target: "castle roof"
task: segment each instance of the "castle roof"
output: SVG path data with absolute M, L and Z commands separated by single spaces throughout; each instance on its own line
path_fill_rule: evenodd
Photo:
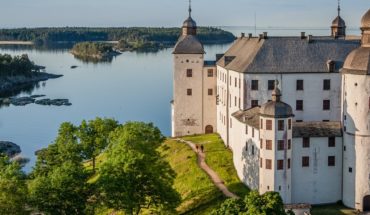
M 182 35 L 179 39 L 174 49 L 173 54 L 203 54 L 205 53 L 204 48 L 202 44 L 195 35 Z
M 364 15 L 362 18 L 361 23 L 361 27 L 364 28 L 370 28 L 370 8 Z
M 335 61 L 335 72 L 339 72 L 339 68 L 341 68 L 346 57 L 350 52 L 360 46 L 360 42 L 357 40 L 336 39 L 331 37 L 310 37 L 303 39 L 300 37 L 269 37 L 265 39 L 261 38 L 255 38 L 241 37 L 236 40 L 231 47 L 217 63 L 220 66 L 233 71 L 244 73 L 305 73 L 329 73 L 327 65 L 328 60 Z
M 293 122 L 293 138 L 310 137 L 342 137 L 342 130 L 340 122 Z M 260 127 L 260 117 L 259 113 L 262 107 L 256 107 L 245 110 L 241 110 L 234 113 L 231 115 L 239 121 L 254 128 L 259 129 Z
M 294 122 L 293 125 L 293 138 L 308 137 L 341 137 L 342 135 L 341 123 L 339 122 Z
M 345 21 L 338 15 L 333 21 L 332 23 L 332 27 L 346 27 Z

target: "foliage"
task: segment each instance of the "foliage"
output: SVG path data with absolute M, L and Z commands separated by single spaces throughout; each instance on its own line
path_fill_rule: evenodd
M 95 161 L 97 156 L 102 153 L 103 150 L 108 146 L 109 142 L 109 136 L 111 132 L 115 130 L 118 126 L 118 122 L 112 119 L 106 119 L 96 118 L 95 120 L 91 120 L 87 123 L 84 119 L 78 128 L 77 135 L 79 139 L 82 148 L 82 152 L 84 159 L 92 159 L 93 172 L 95 170 Z
M 10 40 L 33 41 L 37 44 L 53 43 L 58 42 L 70 42 L 101 41 L 118 41 L 122 39 L 132 42 L 143 41 L 152 42 L 156 42 L 161 44 L 165 44 L 169 43 L 174 44 L 177 40 L 181 32 L 181 28 L 153 28 L 141 27 L 119 28 L 93 28 L 71 27 L 66 27 L 62 28 L 30 28 L 8 29 L 0 29 L 0 40 Z M 226 43 L 231 42 L 236 38 L 230 33 L 217 28 L 209 27 L 200 27 L 198 30 L 198 36 L 201 41 L 206 44 L 213 43 Z
M 72 53 L 79 56 L 91 56 L 102 57 L 106 54 L 112 52 L 113 52 L 113 47 L 111 44 L 94 42 L 84 42 L 75 44 L 72 49 Z
M 16 56 L 12 57 L 11 55 L 5 54 L 0 54 L 0 77 L 9 76 L 21 75 L 25 75 L 28 76 L 32 74 L 32 72 L 38 71 L 40 69 L 31 61 L 30 61 L 27 55 Z
M 117 129 L 112 135 L 112 141 L 106 153 L 108 158 L 101 164 L 99 172 L 99 177 L 96 182 L 101 192 L 101 199 L 104 205 L 115 210 L 122 210 L 129 214 L 139 214 L 143 208 L 154 208 L 163 211 L 171 211 L 176 207 L 180 200 L 178 194 L 172 187 L 173 182 L 175 175 L 168 163 L 164 161 L 156 149 L 160 146 L 164 139 L 158 128 L 154 127 L 152 124 L 148 124 L 131 122 Z
M 23 214 L 27 214 L 26 208 L 26 204 L 27 188 L 25 182 L 26 177 L 24 173 L 22 172 L 21 167 L 17 162 L 11 162 L 7 156 L 0 155 L 0 214 L 4 215 Z
M 212 211 L 212 215 L 235 215 L 240 214 L 246 212 L 245 204 L 242 199 L 229 198 L 224 201 L 217 210 Z
M 251 191 L 245 196 L 244 201 L 240 200 L 227 200 L 217 209 L 212 212 L 214 215 L 225 214 L 246 215 L 290 215 L 292 212 L 285 212 L 284 205 L 279 193 L 275 192 L 267 192 L 262 195 L 259 195 L 258 191 Z

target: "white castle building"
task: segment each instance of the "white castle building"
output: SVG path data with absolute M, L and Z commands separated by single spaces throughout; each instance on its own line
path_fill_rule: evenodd
M 287 205 L 300 203 L 319 204 L 334 203 L 341 200 L 346 206 L 363 211 L 370 211 L 370 9 L 363 17 L 361 23 L 362 39 L 349 39 L 346 35 L 346 24 L 340 16 L 338 6 L 338 16 L 333 22 L 331 28 L 332 36 L 316 37 L 302 33 L 300 37 L 270 37 L 266 32 L 256 37 L 242 34 L 222 56 L 218 55 L 216 62 L 204 61 L 204 47 L 197 38 L 197 26 L 191 15 L 189 8 L 189 17 L 183 24 L 182 35 L 174 49 L 174 99 L 172 103 L 172 137 L 217 132 L 232 151 L 234 164 L 241 180 L 252 189 L 256 189 L 263 193 L 269 191 L 279 192 Z

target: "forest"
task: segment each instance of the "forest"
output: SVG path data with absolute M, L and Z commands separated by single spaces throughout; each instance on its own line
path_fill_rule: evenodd
M 0 29 L 0 40 L 5 41 L 32 41 L 37 45 L 41 45 L 49 43 L 68 42 L 73 43 L 89 41 L 117 41 L 124 40 L 127 42 L 155 42 L 159 44 L 174 44 L 177 40 L 181 32 L 181 28 L 160 28 L 138 27 L 106 28 L 95 28 L 73 27 L 65 27 L 63 28 L 30 28 L 8 29 Z M 198 37 L 202 43 L 206 44 L 225 43 L 232 42 L 235 38 L 232 33 L 213 27 L 198 27 Z
M 35 72 L 39 71 L 42 67 L 36 65 L 29 59 L 27 55 L 23 55 L 11 57 L 13 56 L 6 54 L 0 54 L 0 77 L 5 77 L 19 75 L 23 75 L 27 76 L 27 75 L 31 76 L 33 72 Z

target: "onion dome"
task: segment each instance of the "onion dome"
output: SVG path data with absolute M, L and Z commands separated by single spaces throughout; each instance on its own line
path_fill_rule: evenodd
M 180 37 L 174 49 L 173 54 L 203 54 L 205 53 L 204 48 L 202 44 L 198 39 L 196 36 L 190 35 L 184 35 Z
M 346 35 L 346 24 L 345 22 L 340 15 L 341 8 L 340 7 L 340 1 L 338 0 L 338 16 L 332 21 L 331 32 L 332 36 L 335 37 L 345 37 Z
M 370 28 L 370 9 L 369 9 L 362 18 L 361 23 L 361 28 Z
M 346 27 L 345 21 L 339 16 L 338 16 L 333 20 L 332 25 L 332 27 Z
M 276 80 L 275 88 L 272 93 L 272 101 L 269 102 L 262 105 L 260 109 L 260 115 L 262 116 L 276 118 L 283 118 L 294 117 L 292 109 L 290 105 L 285 103 L 280 100 L 281 96 L 281 92 L 279 88 L 277 86 L 277 82 Z

